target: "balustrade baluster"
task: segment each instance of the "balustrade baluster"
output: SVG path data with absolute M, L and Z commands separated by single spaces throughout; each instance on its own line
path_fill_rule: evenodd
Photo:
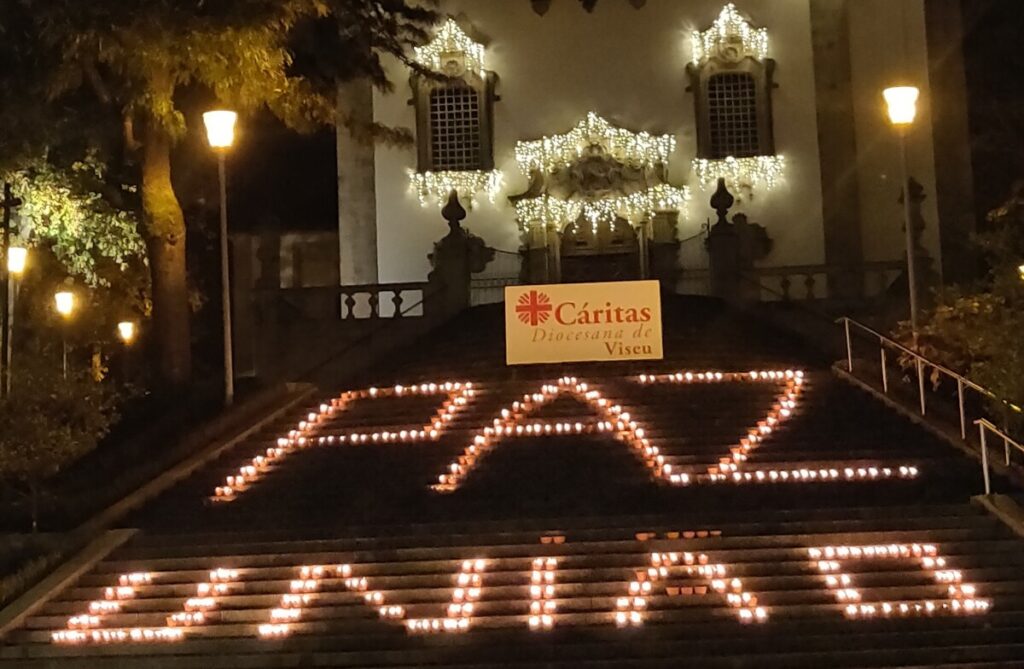
M 402 292 L 400 289 L 396 289 L 393 294 L 392 302 L 394 306 L 394 311 L 393 318 L 402 318 L 402 305 L 403 303 Z

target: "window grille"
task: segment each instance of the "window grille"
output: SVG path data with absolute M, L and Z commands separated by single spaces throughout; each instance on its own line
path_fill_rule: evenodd
M 759 134 L 759 121 L 757 103 L 757 87 L 755 79 L 751 74 L 743 72 L 717 74 L 708 78 L 707 89 L 711 158 L 720 159 L 732 156 L 738 158 L 755 156 L 761 154 L 761 144 Z
M 454 85 L 434 89 L 430 94 L 429 114 L 431 142 L 431 168 L 436 171 L 453 170 L 481 170 L 481 136 L 482 130 L 479 92 L 467 86 Z

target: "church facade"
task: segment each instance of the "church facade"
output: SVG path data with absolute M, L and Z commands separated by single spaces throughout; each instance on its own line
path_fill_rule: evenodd
M 439 210 L 453 189 L 469 210 L 465 227 L 517 264 L 495 264 L 482 275 L 533 282 L 659 278 L 683 292 L 702 292 L 706 283 L 696 279 L 708 267 L 707 232 L 716 219 L 709 202 L 721 178 L 736 201 L 727 216 L 755 232 L 745 261 L 761 269 L 802 268 L 808 272 L 900 261 L 904 250 L 899 141 L 886 116 L 882 90 L 897 83 L 921 88 L 919 117 L 907 136 L 907 171 L 922 186 L 915 208 L 924 222 L 920 242 L 936 268 L 952 276 L 963 263 L 964 241 L 973 227 L 970 164 L 958 4 L 953 0 L 744 0 L 723 5 L 722 0 L 603 0 L 589 13 L 573 0 L 444 0 L 432 41 L 409 55 L 420 70 L 393 59 L 385 63 L 394 91 L 376 91 L 359 81 L 339 89 L 339 121 L 410 128 L 415 142 L 405 146 L 368 145 L 338 131 L 339 273 L 343 285 L 424 281 L 433 244 L 447 231 Z M 861 287 L 828 282 L 827 290 L 860 292 Z

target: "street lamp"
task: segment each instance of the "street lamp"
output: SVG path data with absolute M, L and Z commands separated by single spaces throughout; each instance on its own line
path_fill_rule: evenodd
M 136 326 L 134 322 L 130 321 L 122 321 L 117 324 L 118 335 L 125 345 L 129 346 L 134 342 L 136 335 Z
M 7 250 L 7 269 L 8 273 L 7 292 L 7 304 L 6 333 L 4 340 L 3 363 L 3 377 L 0 391 L 3 397 L 9 397 L 11 392 L 13 348 L 13 335 L 15 311 L 15 302 L 18 290 L 18 280 L 26 269 L 28 251 L 25 247 L 9 246 Z
M 203 118 L 210 146 L 215 150 L 218 160 L 220 214 L 220 241 L 223 326 L 224 372 L 224 386 L 225 404 L 230 406 L 233 402 L 234 390 L 229 264 L 226 181 L 226 153 L 233 143 L 237 115 L 234 111 L 218 110 L 204 113 Z
M 898 86 L 885 89 L 883 93 L 888 109 L 889 120 L 896 129 L 899 139 L 903 196 L 908 282 L 912 336 L 914 348 L 917 348 L 919 331 L 918 320 L 916 273 L 914 253 L 914 245 L 906 141 L 906 135 L 916 119 L 918 102 L 920 95 L 919 89 L 911 86 Z
M 54 296 L 56 310 L 63 318 L 65 322 L 65 326 L 62 330 L 62 360 L 63 378 L 67 380 L 68 364 L 67 330 L 66 323 L 70 318 L 75 308 L 75 303 L 74 294 L 69 291 L 58 291 Z

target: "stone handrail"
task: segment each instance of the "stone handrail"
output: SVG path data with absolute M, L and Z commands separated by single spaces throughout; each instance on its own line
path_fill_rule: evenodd
M 854 266 L 841 266 L 818 264 L 755 268 L 745 273 L 770 293 L 778 294 L 783 301 L 824 299 L 824 291 L 828 286 L 828 281 L 843 278 L 864 281 L 864 297 L 873 297 L 884 293 L 893 277 L 904 269 L 905 261 L 875 261 L 862 263 Z M 804 287 L 800 294 L 794 295 L 793 286 L 797 281 Z M 769 287 L 764 279 L 776 279 L 774 289 Z M 865 279 L 873 276 L 874 282 L 870 284 Z M 822 288 L 819 294 L 819 284 Z
M 431 291 L 431 284 L 427 282 L 401 282 L 395 283 L 273 289 L 259 292 L 274 296 L 303 314 L 323 316 L 326 310 L 332 311 L 342 320 L 359 320 L 409 318 L 418 318 L 424 315 L 430 302 L 427 298 Z M 421 308 L 410 310 L 406 307 L 421 301 Z

